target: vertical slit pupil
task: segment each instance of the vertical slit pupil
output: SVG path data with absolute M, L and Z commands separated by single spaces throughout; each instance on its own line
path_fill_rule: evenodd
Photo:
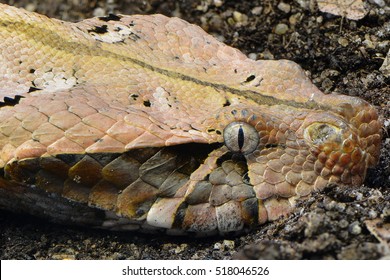
M 244 132 L 242 128 L 242 126 L 240 126 L 238 132 L 238 145 L 240 150 L 241 150 L 244 144 Z

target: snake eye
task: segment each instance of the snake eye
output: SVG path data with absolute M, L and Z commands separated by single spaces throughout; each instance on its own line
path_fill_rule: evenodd
M 259 136 L 255 128 L 247 123 L 243 122 L 233 122 L 225 127 L 223 134 L 225 144 L 232 152 L 246 154 L 253 152 L 256 148 L 259 142 Z

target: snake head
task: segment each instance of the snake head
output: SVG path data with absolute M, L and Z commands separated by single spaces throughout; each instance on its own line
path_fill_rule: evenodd
M 246 107 L 222 110 L 216 118 L 220 126 L 217 130 L 223 131 L 224 145 L 219 149 L 211 153 L 202 167 L 191 175 L 191 186 L 187 191 L 185 197 L 189 205 L 188 220 L 183 222 L 183 226 L 189 231 L 206 231 L 214 219 L 203 219 L 204 213 L 214 213 L 216 223 L 220 232 L 238 231 L 244 227 L 275 220 L 291 212 L 297 199 L 305 199 L 313 192 L 323 190 L 327 185 L 338 184 L 347 186 L 361 184 L 364 180 L 367 168 L 373 166 L 377 160 L 381 131 L 380 123 L 374 110 L 366 110 L 353 115 L 347 120 L 345 116 L 331 112 L 307 110 L 291 110 L 286 107 L 264 107 L 260 108 L 254 107 Z M 208 203 L 200 204 L 197 198 L 206 193 Z

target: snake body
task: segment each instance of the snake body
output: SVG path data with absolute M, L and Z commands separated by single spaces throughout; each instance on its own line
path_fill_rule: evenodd
M 374 166 L 378 160 L 381 135 L 381 123 L 374 107 L 359 98 L 333 94 L 325 95 L 315 87 L 296 63 L 287 60 L 255 61 L 248 58 L 238 50 L 221 43 L 198 27 L 177 18 L 170 18 L 160 15 L 109 16 L 89 19 L 76 23 L 63 22 L 0 3 L 0 169 L 0 207 L 46 217 L 57 222 L 75 223 L 117 230 L 133 230 L 179 234 L 211 235 L 243 231 L 290 213 L 297 200 L 306 198 L 314 191 L 320 191 L 330 184 L 357 185 L 363 182 L 367 168 Z

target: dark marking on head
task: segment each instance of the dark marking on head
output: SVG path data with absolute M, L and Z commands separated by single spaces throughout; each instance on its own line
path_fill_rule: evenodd
M 130 33 L 132 34 L 129 34 L 129 38 L 133 41 L 135 42 L 139 40 L 140 39 L 142 38 L 138 35 L 134 33 Z
M 255 75 L 250 75 L 250 77 L 249 75 L 244 83 L 248 83 L 254 80 L 256 77 Z
M 266 144 L 265 147 L 266 148 L 273 148 L 278 147 L 278 144 L 272 143 L 268 143 L 270 144 Z
M 226 98 L 224 105 L 223 103 L 223 107 L 226 107 L 231 105 L 230 101 L 227 99 Z
M 151 102 L 148 100 L 147 100 L 143 102 L 143 105 L 146 107 L 151 107 Z
M 17 95 L 16 94 L 13 98 L 9 97 L 4 97 L 3 101 L 0 101 L 0 107 L 10 106 L 14 106 L 18 104 L 21 98 L 23 98 L 23 96 Z
M 258 79 L 260 80 L 253 86 L 258 87 L 261 85 L 261 84 L 263 80 L 263 78 L 260 78 L 262 79 Z
M 36 70 L 34 69 L 30 69 L 29 72 L 30 73 L 32 74 L 35 73 Z
M 232 115 L 236 115 L 237 114 L 237 110 L 232 110 L 231 113 Z
M 34 87 L 30 87 L 28 91 L 28 93 L 29 93 L 36 91 L 41 89 Z
M 135 102 L 139 96 L 138 94 L 131 94 L 130 96 Z
M 95 28 L 93 29 L 88 30 L 89 33 L 93 33 L 92 32 L 99 34 L 103 34 L 108 32 L 108 27 L 107 25 L 103 25 L 101 26 L 95 26 Z
M 106 22 L 111 21 L 120 21 L 121 17 L 117 15 L 111 14 L 107 15 L 109 16 L 98 17 L 100 21 L 101 20 Z

